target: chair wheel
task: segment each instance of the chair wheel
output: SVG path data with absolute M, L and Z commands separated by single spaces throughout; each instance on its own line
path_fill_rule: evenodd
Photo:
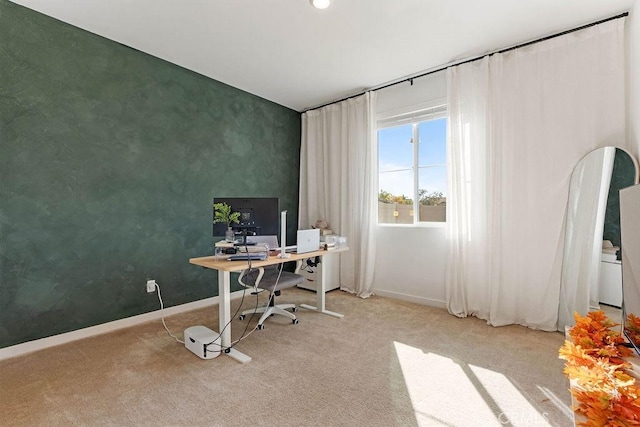
M 263 330 L 264 329 L 264 325 L 263 324 L 260 324 L 256 327 L 260 330 Z
M 293 307 L 292 310 L 292 312 L 297 312 L 298 310 L 298 308 L 297 307 Z
M 298 324 L 299 323 L 298 319 L 293 319 L 292 322 L 294 324 Z
M 241 314 L 239 317 L 239 320 L 244 320 L 245 317 L 246 316 Z

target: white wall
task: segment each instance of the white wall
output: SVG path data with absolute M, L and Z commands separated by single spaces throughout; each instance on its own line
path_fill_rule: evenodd
M 419 226 L 395 225 L 381 225 L 376 229 L 377 249 L 374 279 L 374 294 L 431 305 L 444 307 L 445 299 L 445 252 L 446 248 L 445 229 L 442 225 L 430 228 Z M 414 85 L 403 83 L 378 91 L 376 106 L 379 118 L 390 115 L 401 114 L 437 104 L 446 99 L 446 85 L 445 72 L 440 72 L 414 80 Z
M 377 246 L 376 263 L 374 279 L 374 294 L 440 307 L 445 307 L 445 280 L 446 244 L 444 227 L 431 228 L 421 227 L 387 226 L 380 226 L 377 230 Z
M 628 38 L 629 55 L 627 79 L 628 91 L 628 129 L 629 147 L 631 154 L 638 159 L 640 156 L 640 7 L 635 1 L 632 10 L 630 11 L 626 26 Z

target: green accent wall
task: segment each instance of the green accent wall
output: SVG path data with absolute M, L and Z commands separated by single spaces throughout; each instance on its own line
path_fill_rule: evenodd
M 214 197 L 280 197 L 280 207 L 289 211 L 288 235 L 294 235 L 298 203 L 300 116 L 297 112 L 12 3 L 0 0 L 0 348 L 156 310 L 159 306 L 157 296 L 146 294 L 145 283 L 149 277 L 159 282 L 166 307 L 217 296 L 217 273 L 188 264 L 188 258 L 213 254 L 212 201 Z

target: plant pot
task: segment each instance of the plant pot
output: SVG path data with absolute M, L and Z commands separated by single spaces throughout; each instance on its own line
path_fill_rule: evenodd
M 225 233 L 225 240 L 228 242 L 234 242 L 235 240 L 235 234 L 232 228 L 230 227 L 229 226 Z

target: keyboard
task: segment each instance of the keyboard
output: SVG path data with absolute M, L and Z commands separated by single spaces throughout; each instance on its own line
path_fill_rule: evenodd
M 245 253 L 235 254 L 228 257 L 229 262 L 230 261 L 255 260 L 266 260 L 268 256 L 268 254 L 264 252 L 260 252 L 262 253 Z

